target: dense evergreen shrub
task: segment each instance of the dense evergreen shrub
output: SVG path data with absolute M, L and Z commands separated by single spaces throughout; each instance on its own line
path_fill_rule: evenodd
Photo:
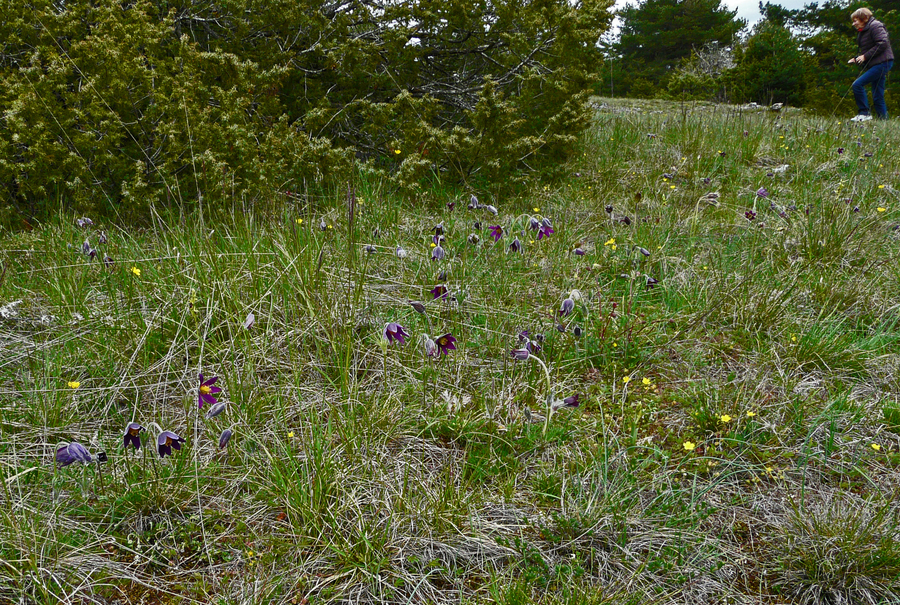
M 390 177 L 397 186 L 413 191 L 423 178 L 434 175 L 459 181 L 507 182 L 532 170 L 550 170 L 566 158 L 588 116 L 584 100 L 600 63 L 596 40 L 608 25 L 610 0 L 488 0 L 277 1 L 252 4 L 234 1 L 162 1 L 62 3 L 39 0 L 26 4 L 0 0 L 0 192 L 6 215 L 41 216 L 61 200 L 82 209 L 141 215 L 149 205 L 216 203 L 228 198 L 260 203 L 280 194 L 346 178 L 352 162 L 361 160 Z

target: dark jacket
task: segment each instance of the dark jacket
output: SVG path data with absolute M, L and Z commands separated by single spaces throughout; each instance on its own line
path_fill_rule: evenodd
M 870 18 L 862 30 L 857 33 L 857 43 L 860 53 L 865 57 L 865 66 L 870 67 L 894 59 L 894 57 L 887 32 L 884 25 L 880 21 Z

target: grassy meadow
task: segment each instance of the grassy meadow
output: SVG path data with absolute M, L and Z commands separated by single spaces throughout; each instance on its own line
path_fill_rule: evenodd
M 72 214 L 28 231 L 4 234 L 0 246 L 0 603 L 323 603 L 674 604 L 897 603 L 900 599 L 900 127 L 896 121 L 863 123 L 725 106 L 596 99 L 596 116 L 564 178 L 506 198 L 488 190 L 427 189 L 413 202 L 361 174 L 348 192 L 289 197 L 273 217 L 242 206 L 205 216 L 157 213 L 143 229 L 106 223 L 79 226 Z M 171 431 L 185 442 L 162 459 L 156 446 L 160 431 Z M 93 462 L 69 462 L 70 441 L 85 445 Z M 122 440 L 129 422 L 139 423 L 140 450 Z M 210 419 L 211 398 L 226 403 Z M 234 432 L 225 448 L 218 445 L 224 429 Z

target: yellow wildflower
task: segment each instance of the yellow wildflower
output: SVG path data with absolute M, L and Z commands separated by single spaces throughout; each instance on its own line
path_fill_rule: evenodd
M 139 277 L 141 274 L 141 270 L 134 266 L 131 269 L 131 271 L 134 275 Z
M 77 389 L 81 386 L 79 381 L 69 381 L 67 384 L 68 387 L 73 389 Z
M 723 414 L 725 415 L 721 415 L 719 419 L 723 423 L 727 423 L 731 421 L 732 417 L 727 414 Z
M 683 448 L 687 451 L 693 451 L 697 445 L 693 442 L 687 441 L 683 443 Z

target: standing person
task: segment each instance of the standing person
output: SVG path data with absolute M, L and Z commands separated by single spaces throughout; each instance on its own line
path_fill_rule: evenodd
M 881 22 L 872 18 L 872 11 L 867 8 L 860 8 L 852 13 L 851 18 L 853 25 L 857 30 L 857 43 L 860 54 L 847 62 L 864 65 L 866 69 L 853 83 L 852 87 L 859 114 L 850 120 L 859 122 L 871 120 L 865 86 L 871 84 L 872 88 L 872 103 L 876 118 L 887 119 L 888 113 L 884 97 L 886 76 L 892 67 L 894 58 L 887 31 Z

